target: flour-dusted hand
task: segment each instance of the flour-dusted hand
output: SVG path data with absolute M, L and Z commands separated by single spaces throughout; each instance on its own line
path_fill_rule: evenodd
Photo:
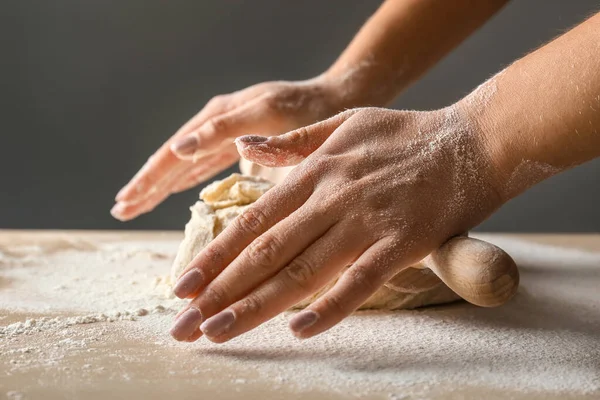
M 242 137 L 237 141 L 241 154 L 254 162 L 270 165 L 285 165 L 303 160 L 281 184 L 272 189 L 246 210 L 194 259 L 180 282 L 195 276 L 202 278 L 177 295 L 194 298 L 175 323 L 172 335 L 179 340 L 194 340 L 203 334 L 216 342 L 224 342 L 268 320 L 325 285 L 347 265 L 351 265 L 332 288 L 289 322 L 292 330 L 298 337 L 309 337 L 330 328 L 352 312 L 393 275 L 429 254 L 448 238 L 476 226 L 503 203 L 546 178 L 600 156 L 600 41 L 600 12 L 572 30 L 515 63 L 450 108 L 431 112 L 407 112 L 368 108 L 348 111 L 328 120 L 278 137 Z
M 420 2 L 386 1 L 366 23 L 346 49 L 328 69 L 316 78 L 298 82 L 274 82 L 262 83 L 232 94 L 215 97 L 158 150 L 126 186 L 116 196 L 117 203 L 110 212 L 119 220 L 128 220 L 153 209 L 171 194 L 188 189 L 210 178 L 233 164 L 239 158 L 232 141 L 235 137 L 248 134 L 275 135 L 328 118 L 343 110 L 361 106 L 382 106 L 389 102 L 402 90 L 410 84 L 497 11 L 508 0 L 493 0 L 475 3 L 469 0 L 456 0 L 452 2 Z
M 188 122 L 158 150 L 124 188 L 116 196 L 116 204 L 111 211 L 114 217 L 123 220 L 128 220 L 153 209 L 171 194 L 188 189 L 208 179 L 232 165 L 240 158 L 233 142 L 234 137 L 251 133 L 258 133 L 265 135 L 279 134 L 317 121 L 333 115 L 343 106 L 339 104 L 340 95 L 327 78 L 323 76 L 311 80 L 296 82 L 274 82 L 262 83 L 234 93 L 215 97 L 194 117 Z
M 503 203 L 546 178 L 600 156 L 600 60 L 597 56 L 600 40 L 600 12 L 573 29 L 515 63 L 450 108 L 429 112 L 406 112 L 370 108 L 350 110 L 326 121 L 277 137 L 246 136 L 237 141 L 241 154 L 252 161 L 270 166 L 300 163 L 289 176 L 247 209 L 193 260 L 176 285 L 177 296 L 193 299 L 177 317 L 171 333 L 178 340 L 194 341 L 203 334 L 216 342 L 224 342 L 264 322 L 318 290 L 349 265 L 335 285 L 307 309 L 294 317 L 289 324 L 298 337 L 309 337 L 330 328 L 354 310 L 393 275 L 429 254 L 449 237 L 462 233 L 477 225 Z M 344 104 L 379 104 L 419 74 L 506 1 L 462 2 L 422 2 L 386 1 L 327 74 L 334 76 L 357 97 Z M 435 53 L 422 51 L 425 38 L 441 43 Z M 431 6 L 439 18 L 452 26 L 432 22 Z M 443 34 L 421 31 L 426 27 L 442 30 Z
M 341 272 L 347 265 L 352 264 L 332 289 L 290 321 L 291 330 L 299 337 L 309 337 L 330 328 L 356 309 L 381 286 L 399 271 L 419 261 L 450 237 L 466 231 L 479 223 L 501 205 L 495 189 L 495 170 L 487 154 L 487 142 L 481 130 L 467 120 L 458 107 L 433 112 L 407 112 L 370 108 L 350 110 L 320 123 L 272 138 L 251 136 L 241 137 L 237 142 L 242 155 L 254 162 L 271 166 L 295 163 L 306 157 L 284 182 L 268 192 L 239 217 L 195 258 L 180 281 L 187 290 L 176 292 L 179 297 L 195 297 L 177 321 L 171 333 L 179 340 L 195 339 L 203 333 L 215 342 L 223 342 L 249 330 L 282 312 L 318 290 Z

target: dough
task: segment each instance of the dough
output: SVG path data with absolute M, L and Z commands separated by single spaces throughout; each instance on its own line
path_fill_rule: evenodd
M 185 236 L 180 246 L 171 270 L 171 279 L 173 283 L 196 255 L 214 239 L 219 233 L 251 204 L 272 187 L 273 183 L 259 177 L 236 174 L 232 175 L 221 181 L 216 181 L 201 191 L 200 196 L 201 201 L 196 202 L 190 209 L 192 215 L 185 228 Z M 422 265 L 418 264 L 401 272 L 381 288 L 362 305 L 359 309 L 384 309 L 388 310 L 409 309 L 423 306 L 446 303 L 458 300 L 461 298 L 441 282 L 433 272 Z M 335 279 L 315 294 L 297 304 L 294 308 L 304 308 L 335 284 Z
M 275 184 L 264 179 L 235 173 L 223 180 L 214 182 L 203 189 L 200 193 L 200 200 L 190 207 L 191 219 L 186 225 L 184 238 L 179 248 L 171 270 L 171 280 L 173 284 L 194 257 L 216 237 L 219 233 L 251 204 Z

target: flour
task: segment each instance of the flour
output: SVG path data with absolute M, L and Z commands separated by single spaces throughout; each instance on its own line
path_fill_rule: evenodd
M 470 105 L 475 112 L 481 113 L 488 107 L 498 90 L 498 81 L 500 77 L 504 74 L 505 70 L 503 70 L 498 73 L 486 81 L 481 84 L 465 97 L 465 101 Z
M 450 192 L 447 187 L 432 187 L 432 199 L 431 208 L 438 207 L 443 214 L 439 218 L 439 226 L 447 225 L 447 221 L 455 220 L 460 225 L 467 221 L 472 225 L 476 225 L 489 216 L 492 199 L 493 190 L 491 186 L 489 174 L 489 161 L 482 150 L 480 140 L 476 135 L 476 130 L 471 121 L 463 116 L 457 106 L 451 106 L 440 110 L 441 116 L 436 126 L 427 126 L 420 128 L 418 136 L 409 143 L 407 149 L 416 151 L 416 157 L 424 167 L 425 172 L 430 165 L 444 165 L 450 175 L 449 184 L 451 184 Z M 438 227 L 423 227 L 424 231 L 438 229 Z M 435 199 L 445 199 L 442 203 L 434 204 Z M 455 235 L 461 232 L 448 232 L 448 236 Z M 473 227 L 469 226 L 464 229 Z
M 5 336 L 10 337 L 22 334 L 29 335 L 50 330 L 56 330 L 69 327 L 75 325 L 82 325 L 103 322 L 111 322 L 128 320 L 131 321 L 136 321 L 138 317 L 142 317 L 152 313 L 163 313 L 167 310 L 162 305 L 157 305 L 150 311 L 144 308 L 128 311 L 115 311 L 104 313 L 92 314 L 81 316 L 65 318 L 57 317 L 52 318 L 46 317 L 27 319 L 26 321 L 14 323 L 0 328 L 0 336 Z
M 37 312 L 91 312 L 104 313 L 108 316 L 118 313 L 133 313 L 141 309 L 152 310 L 158 306 L 168 309 L 178 307 L 180 302 L 172 296 L 168 279 L 168 268 L 164 269 L 164 265 L 170 263 L 175 254 L 175 249 L 163 242 L 141 242 L 129 241 L 125 244 L 105 243 L 96 245 L 95 251 L 66 248 L 52 253 L 42 252 L 36 247 L 31 247 L 35 256 L 29 257 L 29 266 L 20 269 L 17 263 L 11 268 L 4 268 L 0 282 L 4 280 L 9 283 L 0 292 L 0 309 Z M 22 291 L 35 286 L 35 292 L 30 294 Z
M 515 197 L 535 184 L 561 172 L 562 169 L 548 164 L 529 160 L 522 160 L 512 172 L 505 185 L 504 192 L 507 199 Z
M 7 398 L 10 400 L 22 400 L 24 399 L 24 395 L 22 393 L 15 391 L 10 391 L 6 393 Z
M 67 237 L 56 237 L 50 240 L 47 238 L 41 237 L 38 241 L 33 243 L 24 241 L 17 236 L 9 246 L 4 245 L 0 246 L 0 267 L 5 266 L 24 266 L 42 262 L 45 256 L 53 254 L 58 252 L 70 250 L 87 251 L 93 251 L 97 249 L 95 245 L 87 241 L 75 238 Z
M 464 303 L 415 311 L 383 312 L 359 312 L 326 333 L 305 341 L 296 340 L 286 327 L 292 313 L 280 315 L 262 326 L 223 345 L 217 345 L 202 339 L 192 344 L 180 344 L 169 338 L 168 331 L 175 313 L 186 303 L 166 293 L 167 275 L 181 237 L 175 235 L 161 240 L 111 242 L 97 243 L 95 251 L 64 250 L 48 255 L 45 261 L 23 267 L 17 266 L 0 268 L 0 314 L 9 314 L 0 323 L 0 368 L 15 376 L 40 369 L 75 379 L 97 379 L 100 375 L 116 383 L 136 379 L 123 365 L 141 365 L 152 361 L 156 366 L 165 365 L 164 375 L 170 379 L 189 379 L 192 383 L 211 373 L 224 375 L 232 388 L 248 388 L 259 378 L 275 391 L 291 387 L 300 394 L 318 390 L 357 396 L 382 392 L 382 398 L 431 398 L 431 392 L 441 387 L 446 391 L 465 385 L 525 393 L 566 394 L 592 395 L 600 393 L 598 362 L 600 356 L 600 299 L 596 293 L 600 283 L 600 253 L 561 248 L 494 236 L 478 236 L 507 250 L 521 267 L 522 288 L 514 299 L 505 306 L 494 309 L 477 308 Z M 100 356 L 111 343 L 114 348 L 109 358 L 118 368 L 100 362 Z M 76 356 L 84 359 L 80 369 L 75 368 L 71 360 Z M 21 387 L 6 386 L 6 391 L 25 392 Z M 152 257 L 155 252 L 169 258 Z M 28 315 L 17 319 L 13 315 Z
M 561 172 L 565 168 L 560 168 L 545 163 L 532 160 L 523 159 L 510 173 L 510 175 L 503 187 L 499 188 L 504 199 L 508 200 L 515 197 L 537 183 Z M 505 70 L 503 70 L 479 86 L 465 97 L 464 101 L 470 106 L 474 115 L 479 116 L 489 107 L 498 90 L 498 83 Z M 536 138 L 532 137 L 533 142 L 536 143 Z M 543 118 L 541 114 L 539 118 L 541 122 Z

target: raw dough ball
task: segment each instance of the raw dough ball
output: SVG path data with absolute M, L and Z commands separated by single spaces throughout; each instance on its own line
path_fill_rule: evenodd
M 251 204 L 274 185 L 270 182 L 261 178 L 242 175 L 235 173 L 223 180 L 214 182 L 203 189 L 200 194 L 200 200 L 190 207 L 191 218 L 185 227 L 185 236 L 180 246 L 171 270 L 171 280 L 173 284 L 195 256 L 215 238 L 219 233 Z
M 204 201 L 199 201 L 190 208 L 192 215 L 185 228 L 185 236 L 180 246 L 171 270 L 171 278 L 173 283 L 197 254 L 213 240 L 219 233 L 251 204 L 272 187 L 273 183 L 261 178 L 237 174 L 233 174 L 222 181 L 216 181 L 201 191 L 200 198 Z M 381 288 L 362 305 L 359 309 L 385 309 L 389 310 L 408 309 L 429 305 L 445 303 L 455 301 L 461 298 L 439 280 L 432 271 L 418 264 L 399 273 Z M 337 280 L 333 280 L 328 285 L 312 296 L 298 303 L 294 308 L 304 308 L 334 285 Z
M 239 206 L 248 205 L 254 202 L 267 191 L 275 185 L 264 179 L 252 176 L 246 176 L 235 173 L 220 181 L 215 181 L 203 189 L 200 194 L 200 199 L 215 209 L 221 209 L 234 206 Z
M 284 167 L 267 167 L 256 164 L 243 158 L 241 158 L 239 162 L 239 166 L 240 170 L 243 175 L 255 176 L 260 177 L 276 184 L 281 183 L 286 177 L 296 166 Z

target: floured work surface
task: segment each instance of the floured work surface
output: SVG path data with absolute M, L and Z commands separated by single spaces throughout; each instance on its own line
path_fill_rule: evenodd
M 496 309 L 482 309 L 463 303 L 410 311 L 358 313 L 328 332 L 305 342 L 295 339 L 287 330 L 286 314 L 226 344 L 216 345 L 202 339 L 193 344 L 177 343 L 168 336 L 168 327 L 183 302 L 169 296 L 165 280 L 182 234 L 157 233 L 41 233 L 0 231 L 0 397 L 28 399 L 129 397 L 155 399 L 171 396 L 186 398 L 236 399 L 243 393 L 245 399 L 311 398 L 318 399 L 356 398 L 390 399 L 537 398 L 541 399 L 600 398 L 600 236 L 527 236 L 523 238 L 479 235 L 510 252 L 520 266 L 523 286 L 509 304 Z M 571 248 L 559 247 L 567 242 Z

